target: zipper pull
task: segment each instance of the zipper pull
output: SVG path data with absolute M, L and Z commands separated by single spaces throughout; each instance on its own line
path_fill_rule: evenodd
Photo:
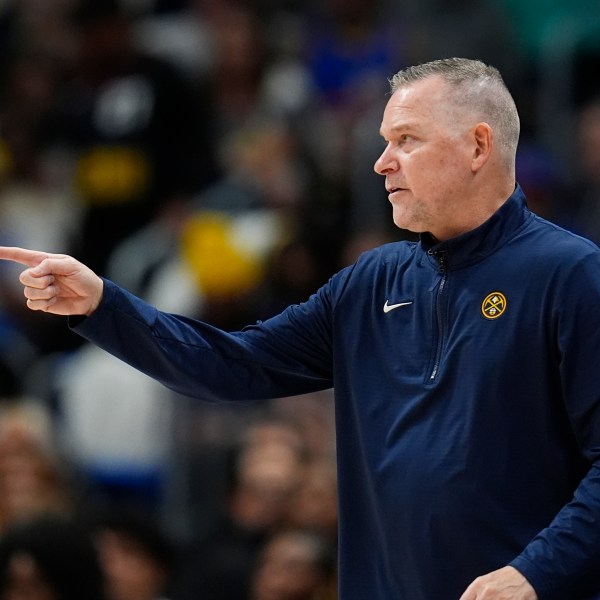
M 439 252 L 437 256 L 439 263 L 439 269 L 441 273 L 445 273 L 447 268 L 447 263 L 446 252 Z
M 447 266 L 446 251 L 435 251 L 431 249 L 427 251 L 428 255 L 435 257 L 438 262 L 439 266 L 439 273 L 445 273 Z

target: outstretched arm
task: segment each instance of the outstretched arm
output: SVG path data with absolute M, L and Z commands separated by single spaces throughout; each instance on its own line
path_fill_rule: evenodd
M 19 263 L 29 267 L 20 274 L 20 281 L 24 287 L 24 294 L 27 299 L 27 306 L 32 310 L 38 310 L 60 315 L 90 315 L 97 307 L 103 295 L 103 281 L 90 269 L 72 257 L 60 254 L 53 254 L 14 247 L 0 247 L 0 259 Z

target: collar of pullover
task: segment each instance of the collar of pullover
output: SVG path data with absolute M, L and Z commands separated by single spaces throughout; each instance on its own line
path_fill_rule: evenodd
M 425 233 L 420 236 L 420 244 L 422 249 L 435 265 L 439 265 L 438 259 L 443 254 L 447 268 L 457 269 L 480 261 L 506 243 L 526 221 L 533 217 L 532 213 L 527 209 L 526 200 L 521 187 L 517 184 L 513 193 L 505 203 L 486 221 L 475 229 L 440 243 L 430 233 Z

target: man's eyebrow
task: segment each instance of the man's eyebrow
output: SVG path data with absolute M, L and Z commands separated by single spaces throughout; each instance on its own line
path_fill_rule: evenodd
M 415 124 L 411 122 L 403 122 L 405 123 L 400 123 L 396 125 L 391 126 L 387 131 L 390 133 L 394 133 L 410 131 L 415 131 L 417 128 Z M 381 137 L 386 138 L 384 134 L 384 130 L 382 127 L 379 132 Z
M 417 127 L 416 126 L 413 122 L 407 121 L 406 122 L 402 122 L 391 127 L 390 128 L 391 131 L 397 131 L 410 129 L 413 130 Z

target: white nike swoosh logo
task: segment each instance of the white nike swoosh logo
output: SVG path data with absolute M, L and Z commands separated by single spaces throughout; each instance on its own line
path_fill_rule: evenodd
M 383 308 L 384 313 L 387 313 L 397 308 L 404 306 L 413 304 L 413 302 L 412 301 L 399 303 L 390 305 L 387 300 L 386 301 Z

